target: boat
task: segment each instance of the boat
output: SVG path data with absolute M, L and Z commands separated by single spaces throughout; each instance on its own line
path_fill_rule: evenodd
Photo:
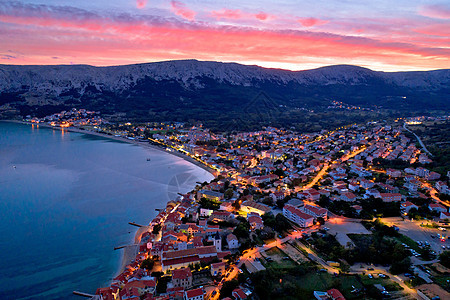
M 151 161 L 151 159 L 149 158 L 147 158 L 147 161 Z

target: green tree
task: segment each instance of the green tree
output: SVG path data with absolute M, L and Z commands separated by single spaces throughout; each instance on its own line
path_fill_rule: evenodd
M 233 280 L 229 281 L 225 281 L 223 284 L 221 289 L 220 290 L 220 298 L 231 297 L 232 293 L 233 290 L 236 289 L 239 284 L 238 280 Z
M 450 268 L 450 251 L 444 251 L 439 255 L 439 259 L 441 264 L 448 268 Z
M 225 199 L 231 199 L 233 195 L 234 192 L 233 189 L 230 188 L 226 190 L 224 194 Z
M 158 234 L 161 229 L 161 225 L 159 224 L 158 224 L 154 226 L 152 232 L 154 234 Z
M 152 258 L 148 258 L 144 260 L 141 264 L 141 268 L 146 269 L 150 271 L 153 269 L 154 264 L 154 260 Z
M 411 265 L 411 261 L 409 257 L 407 257 L 399 261 L 397 260 L 393 262 L 390 268 L 390 272 L 393 274 L 397 274 L 409 272 L 410 270 Z

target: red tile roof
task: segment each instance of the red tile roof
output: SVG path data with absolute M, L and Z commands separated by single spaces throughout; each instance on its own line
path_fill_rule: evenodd
M 195 297 L 197 297 L 203 295 L 203 289 L 201 288 L 196 288 L 198 289 L 194 289 L 192 290 L 186 291 L 186 295 L 188 299 Z
M 175 279 L 179 279 L 181 280 L 186 279 L 193 276 L 192 275 L 190 268 L 183 268 L 181 269 L 177 269 L 172 271 L 172 278 Z

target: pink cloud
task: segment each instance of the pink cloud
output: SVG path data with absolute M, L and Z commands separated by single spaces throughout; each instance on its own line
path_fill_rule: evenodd
M 136 2 L 136 6 L 139 10 L 140 9 L 146 8 L 145 7 L 147 4 L 148 0 L 137 0 Z
M 100 15 L 88 11 L 66 7 L 39 5 L 14 4 L 14 5 L 0 7 L 0 20 L 4 25 L 1 33 L 0 53 L 13 49 L 27 54 L 27 58 L 16 59 L 17 63 L 31 64 L 56 63 L 51 57 L 57 56 L 61 58 L 58 62 L 63 63 L 72 61 L 97 65 L 132 63 L 155 60 L 195 58 L 206 60 L 222 60 L 246 62 L 261 62 L 300 64 L 307 60 L 324 61 L 328 63 L 350 63 L 354 61 L 371 61 L 378 65 L 407 66 L 429 68 L 439 68 L 450 67 L 450 50 L 436 38 L 432 41 L 420 39 L 422 35 L 415 33 L 416 42 L 388 41 L 383 34 L 373 35 L 371 38 L 302 30 L 267 30 L 256 28 L 233 26 L 221 26 L 199 23 L 185 23 L 177 20 L 135 15 Z
M 424 27 L 415 28 L 414 31 L 423 34 L 431 36 L 435 36 L 448 37 L 450 32 L 450 24 L 432 24 L 434 25 L 422 26 Z
M 254 13 L 247 13 L 242 11 L 238 9 L 222 9 L 220 10 L 211 12 L 211 16 L 218 20 L 224 19 L 233 20 L 249 20 L 256 19 L 260 21 L 265 21 L 271 19 L 275 19 L 275 16 L 271 15 L 268 14 L 264 12 Z
M 211 14 L 213 17 L 219 20 L 222 19 L 239 19 L 243 18 L 243 14 L 241 10 L 237 9 L 221 9 L 223 10 L 216 11 L 212 11 Z
M 311 18 L 300 18 L 297 20 L 302 26 L 307 27 L 312 27 L 318 25 L 323 25 L 329 22 L 330 21 L 325 20 L 321 20 L 316 18 L 309 17 Z
M 185 4 L 179 1 L 173 0 L 171 2 L 171 8 L 174 13 L 179 16 L 187 20 L 192 21 L 195 19 L 195 15 L 196 15 L 195 11 L 191 10 L 188 8 L 187 8 Z
M 269 15 L 263 12 L 259 12 L 261 13 L 255 14 L 255 17 L 259 20 L 264 21 L 268 19 L 269 17 Z
M 450 19 L 450 6 L 440 5 L 426 5 L 419 8 L 419 13 L 420 15 L 432 18 L 441 19 Z

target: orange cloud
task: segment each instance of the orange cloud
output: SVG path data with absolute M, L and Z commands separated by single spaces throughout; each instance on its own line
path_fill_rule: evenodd
M 146 7 L 144 6 L 146 6 L 148 1 L 146 0 L 137 0 L 136 3 L 136 5 L 138 9 L 142 9 Z
M 185 4 L 179 1 L 173 0 L 171 2 L 171 8 L 174 13 L 179 16 L 187 20 L 192 21 L 195 19 L 195 15 L 196 15 L 195 11 L 188 9 Z
M 1 35 L 0 53 L 6 53 L 10 48 L 17 52 L 7 52 L 12 56 L 23 52 L 23 56 L 10 59 L 15 63 L 31 64 L 56 63 L 51 57 L 59 56 L 57 63 L 75 62 L 102 65 L 133 63 L 160 60 L 193 58 L 207 60 L 250 62 L 262 65 L 291 65 L 300 70 L 305 63 L 318 65 L 344 63 L 354 63 L 367 66 L 388 66 L 399 69 L 410 67 L 419 68 L 441 68 L 450 67 L 450 51 L 445 43 L 440 43 L 438 38 L 429 41 L 421 39 L 421 34 L 415 34 L 415 43 L 394 41 L 389 42 L 381 35 L 377 38 L 358 37 L 320 32 L 314 32 L 295 30 L 265 30 L 232 26 L 218 26 L 169 20 L 163 18 L 123 14 L 115 16 L 102 16 L 86 11 L 64 7 L 39 6 L 39 10 L 34 6 L 19 5 L 9 9 L 0 9 L 0 21 L 4 24 Z
M 330 21 L 325 20 L 321 20 L 316 18 L 312 18 L 313 17 L 309 18 L 300 18 L 297 20 L 302 26 L 307 27 L 312 27 L 318 25 L 323 25 L 329 22 Z

